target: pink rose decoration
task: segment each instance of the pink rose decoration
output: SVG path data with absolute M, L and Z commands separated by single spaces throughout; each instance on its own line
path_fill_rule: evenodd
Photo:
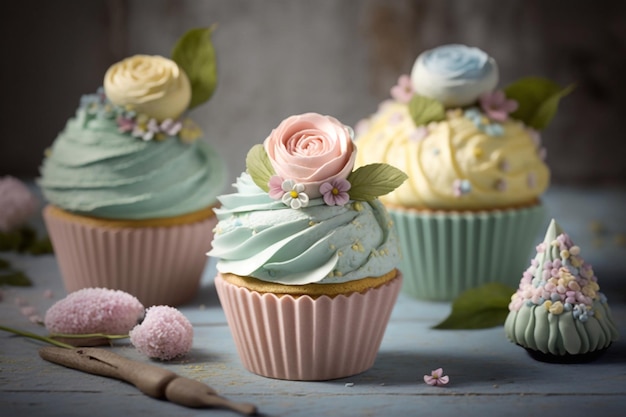
M 311 199 L 321 197 L 320 188 L 321 184 L 338 179 L 346 179 L 351 172 L 355 162 L 356 148 L 353 143 L 351 129 L 332 117 L 313 113 L 306 113 L 286 118 L 278 127 L 274 129 L 264 142 L 264 147 L 277 176 L 305 186 L 304 192 Z

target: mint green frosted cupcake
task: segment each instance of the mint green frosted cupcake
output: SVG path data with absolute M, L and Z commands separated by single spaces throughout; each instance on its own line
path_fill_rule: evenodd
M 44 216 L 68 293 L 88 286 L 123 290 L 137 297 L 145 305 L 167 304 L 178 305 L 190 300 L 196 293 L 206 260 L 205 254 L 210 248 L 213 227 L 217 222 L 213 209 L 225 183 L 226 172 L 223 162 L 214 148 L 202 139 L 200 129 L 184 115 L 188 109 L 208 99 L 215 80 L 206 66 L 214 65 L 212 48 L 207 30 L 192 30 L 183 37 L 175 49 L 174 60 L 158 56 L 136 55 L 111 66 L 104 78 L 104 87 L 95 94 L 83 96 L 79 108 L 53 143 L 43 162 L 38 183 L 50 204 L 44 210 Z M 189 55 L 203 64 L 194 66 L 186 60 Z
M 417 298 L 443 301 L 452 300 L 465 290 L 495 281 L 515 286 L 517 272 L 526 264 L 537 235 L 547 218 L 540 198 L 549 185 L 550 173 L 544 161 L 545 153 L 538 133 L 550 120 L 559 97 L 567 93 L 545 79 L 523 79 L 502 90 L 497 90 L 498 70 L 495 60 L 479 49 L 458 45 L 446 45 L 423 53 L 418 57 L 410 77 L 405 75 L 391 91 L 393 99 L 383 102 L 375 114 L 357 125 L 357 166 L 378 162 L 388 163 L 407 173 L 409 179 L 395 190 L 380 198 L 388 209 L 400 237 L 403 258 L 400 268 L 405 277 L 403 291 Z M 532 101 L 524 93 L 528 87 L 539 93 Z M 543 106 L 551 110 L 540 114 L 537 109 Z

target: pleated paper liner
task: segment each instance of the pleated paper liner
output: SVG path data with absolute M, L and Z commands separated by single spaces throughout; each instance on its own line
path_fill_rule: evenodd
M 345 295 L 312 297 L 308 296 L 277 295 L 269 293 L 262 294 L 227 282 L 218 274 L 215 280 L 215 285 L 240 357 L 245 368 L 256 374 L 271 378 L 290 380 L 330 380 L 354 375 L 367 370 L 373 365 L 394 305 L 401 287 L 402 278 L 400 274 L 394 279 L 385 284 L 362 293 L 356 292 Z
M 60 268 L 66 290 L 70 292 L 89 287 L 99 287 L 123 290 L 137 297 L 144 306 L 161 305 L 177 306 L 191 300 L 197 293 L 201 276 L 206 263 L 206 253 L 210 248 L 213 230 L 217 220 L 215 216 L 191 223 L 164 227 L 107 227 L 89 222 L 77 221 L 71 217 L 59 214 L 59 209 L 49 206 L 44 209 L 44 217 Z
M 453 300 L 464 291 L 494 281 L 517 287 L 522 274 L 527 267 L 534 249 L 539 242 L 539 233 L 546 219 L 545 209 L 541 204 L 525 208 L 479 212 L 421 212 L 391 208 L 389 212 L 399 235 L 402 254 L 402 260 L 399 267 L 404 276 L 403 292 L 419 299 L 446 301 Z

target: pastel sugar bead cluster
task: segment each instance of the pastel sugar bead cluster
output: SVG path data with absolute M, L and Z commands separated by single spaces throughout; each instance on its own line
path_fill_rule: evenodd
M 571 311 L 574 318 L 584 322 L 594 314 L 592 307 L 594 301 L 605 301 L 604 295 L 599 292 L 599 286 L 591 265 L 587 264 L 580 255 L 581 249 L 574 244 L 567 234 L 562 233 L 548 244 L 553 248 L 547 247 L 545 242 L 537 245 L 537 254 L 543 254 L 549 251 L 553 253 L 557 252 L 558 256 L 551 260 L 547 259 L 542 265 L 537 258 L 532 260 L 530 267 L 524 272 L 519 288 L 513 296 L 509 307 L 511 311 L 517 311 L 524 305 L 531 306 L 542 306 L 550 313 L 558 315 Z

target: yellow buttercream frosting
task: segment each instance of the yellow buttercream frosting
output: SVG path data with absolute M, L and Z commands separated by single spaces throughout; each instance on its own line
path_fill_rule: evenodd
M 365 122 L 361 129 L 357 129 L 356 143 L 359 149 L 356 162 L 357 166 L 380 162 L 391 164 L 406 173 L 410 177 L 400 187 L 379 199 L 388 205 L 422 209 L 461 210 L 479 210 L 505 208 L 534 204 L 549 185 L 550 172 L 542 159 L 537 141 L 533 139 L 534 132 L 519 121 L 511 119 L 498 123 L 501 128 L 498 135 L 490 135 L 461 109 L 450 110 L 443 121 L 430 123 L 426 126 L 416 126 L 406 104 L 390 100 L 382 104 L 378 112 Z M 490 124 L 485 116 L 480 123 Z M 479 109 L 473 109 L 475 115 Z

